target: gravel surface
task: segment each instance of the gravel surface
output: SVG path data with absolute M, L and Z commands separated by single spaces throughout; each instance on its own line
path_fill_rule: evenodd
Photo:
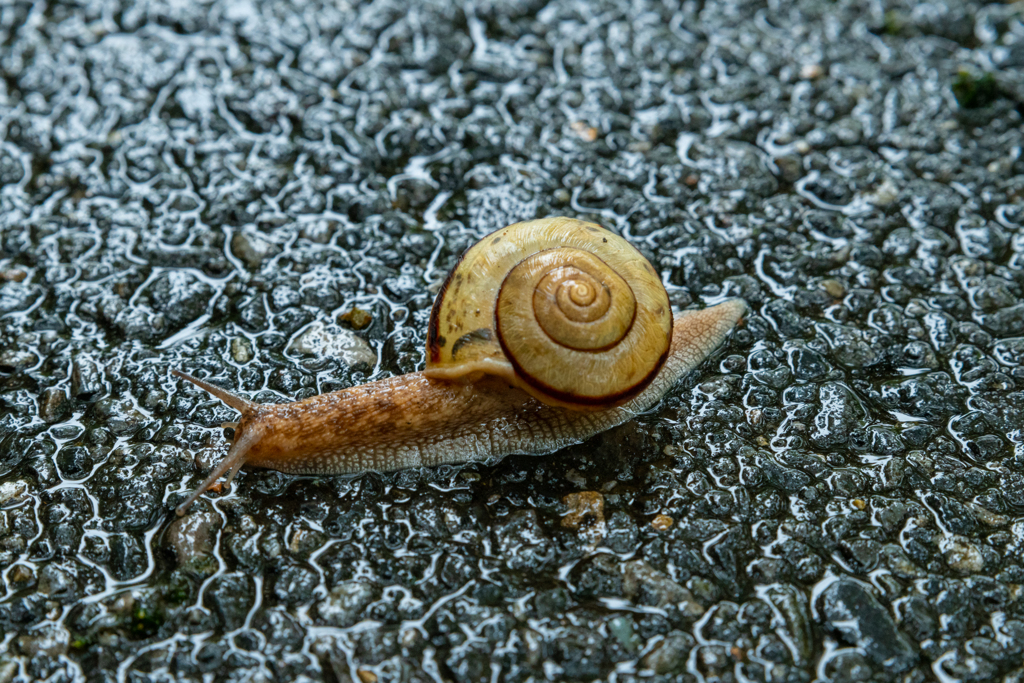
M 83 0 L 78 4 L 10 2 L 0 13 L 0 681 L 398 681 L 566 680 L 745 681 L 1022 681 L 1024 645 L 1024 3 L 820 2 L 517 1 L 324 3 Z M 353 478 L 297 477 L 251 469 L 177 519 L 172 510 L 224 453 L 234 412 L 169 375 L 177 367 L 264 402 L 285 401 L 421 368 L 426 319 L 438 284 L 463 250 L 484 234 L 518 220 L 561 214 L 597 221 L 627 237 L 653 260 L 678 308 L 743 296 L 753 311 L 724 347 L 649 415 L 553 456 Z

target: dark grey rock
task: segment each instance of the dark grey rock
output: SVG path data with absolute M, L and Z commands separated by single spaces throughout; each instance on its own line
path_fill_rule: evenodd
M 492 533 L 497 547 L 509 568 L 515 571 L 541 571 L 555 561 L 554 548 L 539 525 L 534 512 L 524 510 L 512 514 L 507 519 L 494 525 Z
M 210 303 L 214 290 L 209 285 L 190 273 L 179 271 L 166 271 L 151 284 L 150 293 L 154 309 L 164 316 L 172 327 L 180 327 L 200 317 L 206 310 Z
M 649 653 L 641 661 L 642 667 L 658 675 L 677 673 L 682 673 L 685 669 L 686 663 L 690 653 L 695 644 L 695 640 L 690 634 L 676 632 L 668 635 Z
M 55 564 L 48 564 L 41 569 L 39 573 L 37 589 L 42 593 L 49 596 L 59 596 L 74 590 L 75 581 L 72 575 L 64 568 Z
M 94 361 L 86 355 L 76 355 L 72 363 L 71 388 L 71 394 L 74 399 L 87 402 L 97 400 L 105 391 L 101 372 Z
M 829 448 L 847 441 L 855 425 L 864 412 L 854 394 L 848 387 L 836 382 L 828 382 L 821 385 L 818 392 L 818 398 L 821 406 L 814 418 L 815 431 L 811 435 L 812 442 L 820 448 Z
M 70 412 L 71 406 L 66 392 L 63 388 L 57 387 L 50 387 L 41 393 L 39 411 L 41 418 L 48 423 L 55 423 L 64 419 Z
M 847 643 L 859 647 L 873 663 L 889 673 L 903 672 L 915 664 L 918 656 L 910 640 L 897 627 L 891 615 L 871 593 L 858 582 L 846 579 L 838 579 L 824 590 L 819 599 L 819 608 L 825 620 L 826 627 L 834 632 Z
M 175 555 L 179 567 L 200 572 L 210 571 L 216 566 L 211 556 L 215 546 L 217 532 L 221 525 L 221 517 L 212 511 L 193 509 L 189 514 L 175 519 L 168 529 L 167 540 Z

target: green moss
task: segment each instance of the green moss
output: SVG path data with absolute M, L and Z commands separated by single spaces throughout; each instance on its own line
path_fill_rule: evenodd
M 885 35 L 895 36 L 900 34 L 905 24 L 905 19 L 903 15 L 896 10 L 888 10 L 884 16 L 883 31 Z
M 172 574 L 167 586 L 164 591 L 164 598 L 167 602 L 175 604 L 181 604 L 189 600 L 192 595 L 192 584 L 187 577 L 180 572 L 177 571 Z
M 131 615 L 130 629 L 133 634 L 144 637 L 147 637 L 155 634 L 164 621 L 164 616 L 161 610 L 157 607 L 153 605 L 147 605 L 140 603 L 136 603 Z
M 993 74 L 988 73 L 978 76 L 966 69 L 960 69 L 951 87 L 953 93 L 961 107 L 967 109 L 979 108 L 987 106 L 1000 97 L 999 89 Z

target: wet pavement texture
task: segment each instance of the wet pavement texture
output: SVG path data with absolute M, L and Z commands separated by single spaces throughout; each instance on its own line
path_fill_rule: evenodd
M 979 681 L 1024 679 L 1024 159 L 1024 5 L 1020 3 L 727 2 L 718 4 L 590 1 L 425 3 L 142 2 L 86 1 L 76 4 L 4 3 L 0 17 L 0 681 L 425 681 L 430 680 Z M 263 402 L 285 401 L 421 368 L 426 321 L 436 289 L 461 252 L 482 235 L 517 220 L 564 214 L 596 221 L 626 236 L 655 263 L 677 308 L 743 296 L 753 311 L 724 347 L 648 415 L 555 455 L 342 479 L 244 470 L 230 492 L 211 493 L 179 520 L 172 511 L 224 453 L 234 412 L 169 375 L 177 367 Z

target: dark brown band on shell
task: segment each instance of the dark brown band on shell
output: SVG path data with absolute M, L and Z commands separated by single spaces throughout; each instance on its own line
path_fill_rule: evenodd
M 440 362 L 441 349 L 447 341 L 439 338 L 440 320 L 440 309 L 446 293 L 458 268 L 465 256 L 464 252 L 445 278 L 434 300 L 428 324 L 426 343 L 428 362 Z

